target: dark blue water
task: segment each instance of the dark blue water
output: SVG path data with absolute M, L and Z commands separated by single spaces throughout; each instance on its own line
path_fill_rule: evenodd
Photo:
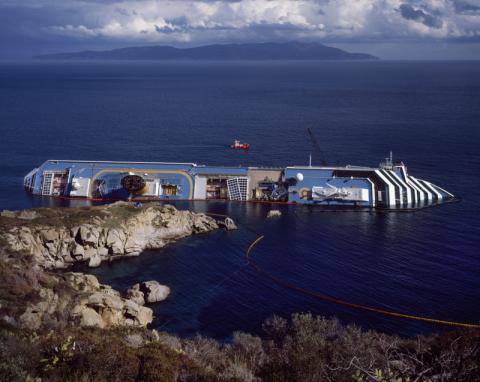
M 223 338 L 235 330 L 259 331 L 262 320 L 274 313 L 285 316 L 293 312 L 308 312 L 337 317 L 343 322 L 406 335 L 444 330 L 436 326 L 375 315 L 319 301 L 275 285 L 245 264 L 244 250 L 255 237 L 250 228 L 266 234 L 253 255 L 262 267 L 296 285 L 358 303 L 449 320 L 480 322 L 480 224 L 477 217 L 480 211 L 480 62 L 366 62 L 154 63 L 4 63 L 0 65 L 0 208 L 19 208 L 62 203 L 23 194 L 22 175 L 46 159 L 181 161 L 214 164 L 274 165 L 305 164 L 312 148 L 305 130 L 311 127 L 331 164 L 375 165 L 393 149 L 395 158 L 404 160 L 414 176 L 427 179 L 462 197 L 463 201 L 414 213 L 326 213 L 314 208 L 284 206 L 282 218 L 265 221 L 269 207 L 231 203 L 181 203 L 177 207 L 229 214 L 242 224 L 240 230 L 192 237 L 164 249 L 102 267 L 93 272 L 102 280 L 121 290 L 140 280 L 154 279 L 172 286 L 172 296 L 164 303 L 155 305 L 155 327 L 185 335 L 200 333 Z M 226 147 L 235 137 L 253 144 L 249 153 L 233 152 Z

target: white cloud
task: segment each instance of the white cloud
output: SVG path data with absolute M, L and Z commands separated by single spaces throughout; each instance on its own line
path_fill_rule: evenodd
M 417 39 L 432 38 L 439 39 L 472 38 L 480 36 L 480 0 L 242 0 L 238 1 L 188 0 L 126 0 L 122 1 L 78 0 L 46 0 L 42 1 L 24 0 L 21 6 L 49 9 L 53 16 L 50 24 L 42 27 L 48 33 L 80 38 L 100 37 L 117 40 L 155 42 L 180 42 L 203 43 L 220 41 L 241 41 L 279 39 L 285 40 L 326 38 L 331 41 L 363 41 L 397 39 Z M 54 18 L 54 9 L 69 9 L 76 14 L 75 21 Z M 0 6 L 13 6 L 13 0 L 0 0 Z

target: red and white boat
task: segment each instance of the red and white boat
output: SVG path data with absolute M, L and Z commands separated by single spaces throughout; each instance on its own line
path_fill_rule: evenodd
M 235 140 L 233 144 L 230 145 L 230 148 L 235 149 L 248 149 L 250 148 L 250 144 L 246 143 L 242 143 L 238 140 Z

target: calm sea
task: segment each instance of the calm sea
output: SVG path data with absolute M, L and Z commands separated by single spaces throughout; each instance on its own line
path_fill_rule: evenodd
M 21 187 L 24 174 L 47 159 L 70 159 L 189 162 L 232 165 L 285 165 L 306 164 L 312 148 L 305 128 L 312 128 L 330 164 L 375 165 L 393 149 L 394 158 L 403 160 L 413 175 L 434 182 L 462 198 L 461 202 L 412 213 L 326 213 L 314 208 L 284 207 L 281 219 L 264 220 L 270 207 L 230 203 L 180 203 L 177 207 L 230 214 L 240 223 L 240 230 L 189 238 L 161 250 L 98 268 L 92 272 L 121 291 L 136 282 L 153 278 L 172 287 L 172 295 L 166 302 L 155 305 L 155 327 L 188 336 L 199 333 L 225 339 L 235 330 L 259 332 L 262 321 L 274 313 L 285 317 L 294 312 L 311 312 L 383 331 L 410 335 L 444 330 L 438 326 L 381 316 L 320 301 L 277 286 L 247 265 L 243 253 L 254 237 L 251 228 L 266 234 L 253 255 L 263 269 L 296 285 L 357 303 L 447 320 L 480 322 L 480 125 L 480 63 L 476 62 L 204 62 L 0 63 L 0 208 L 14 209 L 63 203 L 26 195 Z M 227 147 L 235 137 L 252 144 L 249 153 L 232 151 Z

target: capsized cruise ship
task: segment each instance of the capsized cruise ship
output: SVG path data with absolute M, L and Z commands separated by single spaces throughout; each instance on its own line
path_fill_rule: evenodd
M 431 182 L 417 178 L 409 174 L 403 162 L 393 162 L 391 155 L 376 168 L 346 165 L 342 167 L 320 166 L 296 166 L 281 168 L 204 166 L 193 163 L 135 162 L 63 160 L 48 160 L 27 174 L 24 179 L 24 186 L 28 192 L 37 195 L 104 200 L 131 200 L 135 201 L 156 200 L 204 200 L 219 199 L 241 201 L 287 202 L 292 203 L 327 206 L 367 207 L 388 209 L 397 208 L 403 209 L 423 207 L 454 199 L 454 195 Z

